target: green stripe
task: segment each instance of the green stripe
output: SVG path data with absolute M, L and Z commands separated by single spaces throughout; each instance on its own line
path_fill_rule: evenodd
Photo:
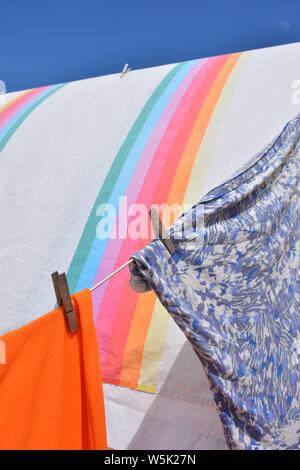
M 145 122 L 162 94 L 169 84 L 186 62 L 184 62 L 175 66 L 166 76 L 156 88 L 144 106 L 128 134 L 124 142 L 120 148 L 113 162 L 97 197 L 91 212 L 72 260 L 68 272 L 68 281 L 71 293 L 75 290 L 78 280 L 94 239 L 96 227 L 96 210 L 99 205 L 107 203 L 129 154 Z
M 65 85 L 66 84 L 62 84 L 62 85 L 57 86 L 52 90 L 51 90 L 45 95 L 41 96 L 41 98 L 30 107 L 28 108 L 26 112 L 24 112 L 11 128 L 7 134 L 5 136 L 0 142 L 0 152 L 2 151 L 12 136 L 15 132 L 21 125 L 28 116 L 30 114 L 44 101 L 50 96 L 53 94 Z

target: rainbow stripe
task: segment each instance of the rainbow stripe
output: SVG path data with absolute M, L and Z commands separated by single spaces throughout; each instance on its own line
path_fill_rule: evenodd
M 128 259 L 131 254 L 144 246 L 146 240 L 101 240 L 96 237 L 96 227 L 99 219 L 96 215 L 97 206 L 104 203 L 110 203 L 119 209 L 118 204 L 119 196 L 126 195 L 129 203 L 141 203 L 149 207 L 152 203 L 184 204 L 186 191 L 205 131 L 226 82 L 239 58 L 240 54 L 232 54 L 201 60 L 184 62 L 174 67 L 156 88 L 140 113 L 115 158 L 96 199 L 70 266 L 68 276 L 70 287 L 73 292 L 84 287 L 89 287 Z M 154 392 L 156 384 L 148 380 L 146 376 L 156 377 L 160 363 L 168 322 L 160 313 L 160 308 L 153 293 L 138 295 L 129 288 L 129 274 L 125 269 L 94 293 L 94 308 L 98 341 L 104 378 L 105 382 Z M 149 361 L 149 346 L 151 351 L 151 365 Z
M 28 116 L 44 101 L 54 93 L 64 86 L 64 84 L 58 84 L 60 85 L 47 86 L 25 91 L 17 95 L 17 97 L 0 107 L 0 151 L 2 151 L 12 136 Z

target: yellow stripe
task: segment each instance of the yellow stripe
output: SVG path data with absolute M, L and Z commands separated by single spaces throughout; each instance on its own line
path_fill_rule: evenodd
M 162 306 L 158 300 L 156 300 L 155 306 L 153 311 L 150 325 L 146 339 L 143 353 L 143 357 L 139 379 L 139 384 L 147 384 L 152 387 L 156 388 L 158 379 L 158 373 L 164 348 L 164 344 L 171 318 L 164 308 Z

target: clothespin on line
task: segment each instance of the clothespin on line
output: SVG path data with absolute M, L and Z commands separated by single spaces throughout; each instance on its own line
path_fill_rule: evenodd
M 69 330 L 73 333 L 77 331 L 77 325 L 76 316 L 72 305 L 67 279 L 65 273 L 59 274 L 57 271 L 52 274 L 52 279 L 57 300 L 58 307 L 63 307 L 65 316 Z M 149 212 L 150 217 L 156 238 L 160 239 L 168 251 L 171 255 L 174 253 L 175 249 L 174 245 L 171 239 L 167 237 L 167 232 L 159 216 L 155 210 L 151 209 Z M 129 260 L 89 289 L 93 291 L 99 287 L 132 263 L 131 257 Z
M 63 307 L 65 317 L 69 330 L 74 334 L 77 330 L 77 323 L 76 316 L 75 312 L 73 308 L 71 299 L 68 285 L 66 276 L 65 272 L 60 274 L 56 271 L 56 272 L 52 273 L 52 280 L 56 296 L 58 306 Z
M 165 246 L 168 251 L 171 255 L 174 253 L 175 249 L 174 245 L 171 239 L 167 237 L 167 232 L 163 225 L 161 220 L 155 209 L 151 209 L 149 212 L 150 219 L 153 227 L 156 238 L 159 238 Z M 96 289 L 102 285 L 126 267 L 132 263 L 131 257 L 127 262 L 122 265 L 113 272 L 89 289 L 92 291 Z
M 165 246 L 171 255 L 175 252 L 175 247 L 171 239 L 167 237 L 167 232 L 156 210 L 152 209 L 149 212 L 150 220 L 151 220 L 154 231 L 156 238 L 159 238 Z
M 124 66 L 120 75 L 120 78 L 123 78 L 128 72 L 132 70 L 132 69 L 128 67 L 130 66 L 126 63 Z

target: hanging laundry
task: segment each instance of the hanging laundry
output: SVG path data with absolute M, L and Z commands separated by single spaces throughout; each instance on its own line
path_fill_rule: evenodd
M 233 449 L 300 449 L 300 242 L 299 238 L 300 222 L 299 212 L 300 194 L 300 114 L 286 125 L 280 135 L 245 167 L 226 182 L 210 192 L 193 208 L 181 216 L 169 230 L 169 234 L 176 247 L 175 253 L 170 255 L 160 240 L 155 240 L 134 255 L 134 262 L 130 266 L 132 275 L 131 286 L 138 279 L 137 291 L 150 289 L 154 290 L 162 303 L 188 338 L 206 371 L 229 447 Z
M 92 301 L 89 289 L 72 296 L 72 303 L 76 312 L 79 328 L 75 335 L 70 333 L 66 325 L 62 309 L 57 309 L 28 324 L 1 337 L 5 347 L 5 364 L 0 364 L 0 449 L 25 450 L 50 449 L 57 450 L 106 449 L 106 434 L 102 382 L 92 310 Z

